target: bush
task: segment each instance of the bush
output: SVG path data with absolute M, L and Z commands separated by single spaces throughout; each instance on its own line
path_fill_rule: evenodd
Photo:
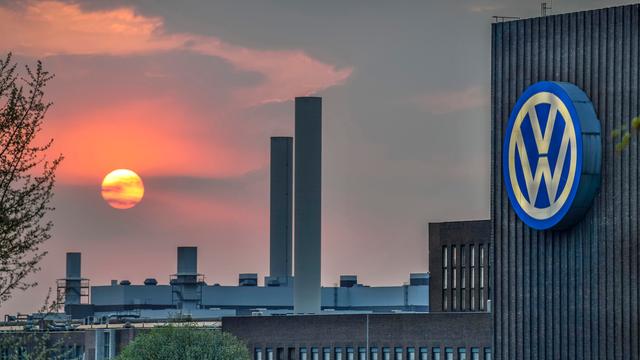
M 150 359 L 161 360 L 173 360 L 177 359 L 190 360 L 250 360 L 250 356 L 245 344 L 232 335 L 215 329 L 201 328 L 191 325 L 180 326 L 170 325 L 155 328 L 145 333 L 139 334 L 123 351 L 116 359 L 121 360 L 146 360 Z

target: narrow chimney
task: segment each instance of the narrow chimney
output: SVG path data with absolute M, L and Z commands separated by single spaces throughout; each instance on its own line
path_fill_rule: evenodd
M 270 190 L 270 276 L 277 278 L 281 281 L 292 276 L 292 218 L 293 196 L 292 192 L 293 182 L 293 137 L 271 137 Z
M 72 304 L 81 304 L 81 253 L 77 252 L 68 252 L 66 255 L 66 266 L 65 289 L 65 305 Z
M 295 228 L 295 250 L 294 313 L 319 313 L 321 306 L 321 165 L 322 139 L 322 99 L 318 97 L 297 97 L 295 101 Z
M 197 247 L 177 247 L 177 275 L 197 275 Z

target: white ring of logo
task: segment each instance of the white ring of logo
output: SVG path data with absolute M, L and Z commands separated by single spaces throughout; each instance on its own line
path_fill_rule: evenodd
M 577 162 L 577 139 L 572 117 L 563 101 L 553 93 L 547 92 L 540 92 L 529 98 L 518 112 L 509 141 L 509 168 L 510 182 L 516 199 L 521 208 L 531 217 L 537 220 L 545 220 L 551 218 L 560 210 L 567 200 L 573 187 L 576 174 Z M 521 129 L 522 122 L 528 114 L 529 116 L 538 152 L 538 160 L 535 174 L 532 174 Z M 547 156 L 554 127 L 558 112 L 563 118 L 565 126 L 558 157 L 552 174 Z M 551 104 L 549 115 L 543 134 L 535 107 L 540 104 Z M 539 208 L 535 206 L 541 182 L 544 177 L 550 206 L 543 208 Z M 524 197 L 516 176 L 516 149 L 519 155 L 528 197 Z M 564 187 L 560 195 L 556 197 L 568 149 L 570 149 L 569 169 Z

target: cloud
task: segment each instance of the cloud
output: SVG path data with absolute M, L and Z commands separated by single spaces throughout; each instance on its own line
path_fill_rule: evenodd
M 474 109 L 479 109 L 488 105 L 490 95 L 485 87 L 477 86 L 470 86 L 460 90 L 447 90 L 431 91 L 414 97 L 411 102 L 417 105 L 425 111 L 438 115 L 462 111 L 466 111 Z
M 19 7 L 0 7 L 0 33 L 12 35 L 0 38 L 0 48 L 31 56 L 66 55 L 109 55 L 118 56 L 170 51 L 187 51 L 223 59 L 239 70 L 259 73 L 263 78 L 262 82 L 239 90 L 235 95 L 247 104 L 252 105 L 289 100 L 296 96 L 308 95 L 345 82 L 352 72 L 352 68 L 341 68 L 320 61 L 299 50 L 268 50 L 248 48 L 227 43 L 215 37 L 186 33 L 171 34 L 166 32 L 163 18 L 143 16 L 130 7 L 120 7 L 108 10 L 85 11 L 78 4 L 69 4 L 56 1 L 29 2 Z

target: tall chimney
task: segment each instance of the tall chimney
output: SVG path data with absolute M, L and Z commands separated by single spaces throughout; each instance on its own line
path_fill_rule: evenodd
M 199 278 L 197 268 L 197 247 L 177 247 L 177 274 L 171 279 L 172 291 L 175 296 L 172 296 L 172 302 L 178 309 L 187 310 L 191 310 L 199 308 L 202 302 L 201 289 L 204 282 Z
M 77 252 L 68 252 L 66 255 L 66 266 L 65 289 L 65 305 L 70 304 L 81 304 L 81 253 Z
M 292 277 L 292 218 L 293 196 L 292 192 L 293 182 L 293 137 L 271 137 L 270 190 L 270 276 L 280 279 Z
M 295 256 L 294 313 L 319 313 L 321 306 L 321 164 L 322 138 L 322 99 L 318 97 L 297 97 L 295 101 L 295 228 Z

